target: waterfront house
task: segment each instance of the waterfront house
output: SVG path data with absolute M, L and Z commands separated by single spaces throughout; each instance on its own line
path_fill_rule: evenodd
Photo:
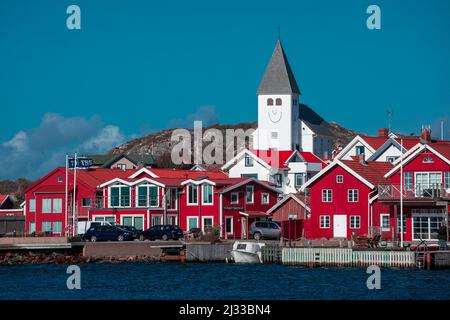
M 54 235 L 63 235 L 67 232 L 72 232 L 72 225 L 76 226 L 79 221 L 105 221 L 134 226 L 142 230 L 158 224 L 177 224 L 185 231 L 198 227 L 204 231 L 209 227 L 218 226 L 221 237 L 236 238 L 246 238 L 252 221 L 270 218 L 266 212 L 276 203 L 279 191 L 270 183 L 259 181 L 253 178 L 230 178 L 222 172 L 144 168 L 137 170 L 125 170 L 100 168 L 77 170 L 75 194 L 75 202 L 73 201 L 74 189 L 74 170 L 67 172 L 67 202 L 66 198 L 66 173 L 64 168 L 57 168 L 41 179 L 37 181 L 25 191 L 27 200 L 26 221 L 27 232 L 50 232 Z

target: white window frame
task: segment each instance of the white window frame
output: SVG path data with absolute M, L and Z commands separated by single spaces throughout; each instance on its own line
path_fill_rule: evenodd
M 62 234 L 62 221 L 52 221 L 51 224 L 51 230 L 52 234 Z M 54 231 L 54 226 L 59 224 L 61 226 L 60 231 Z
M 230 195 L 230 204 L 239 204 L 239 192 L 231 192 Z M 233 201 L 233 195 L 237 196 L 236 197 L 236 201 Z
M 160 206 L 160 187 L 157 186 L 153 184 L 149 184 L 148 183 L 144 184 L 136 185 L 135 190 L 135 206 L 141 208 L 159 208 Z M 147 197 L 145 200 L 146 204 L 144 206 L 140 206 L 139 203 L 139 188 L 140 188 L 144 186 L 147 190 Z M 156 188 L 157 190 L 157 197 L 156 195 L 157 201 L 156 206 L 151 206 L 150 195 L 150 188 Z
M 188 206 L 192 206 L 200 204 L 199 203 L 199 190 L 198 185 L 192 184 L 187 184 L 186 187 L 186 203 Z M 190 188 L 191 188 L 194 187 L 196 188 L 196 202 L 190 202 L 189 200 L 190 192 Z
M 244 167 L 253 167 L 254 165 L 254 160 L 250 155 L 246 153 L 244 157 Z
M 131 217 L 132 219 L 132 226 L 135 227 L 135 217 L 142 218 L 142 230 L 145 230 L 145 214 L 122 214 L 120 217 L 120 224 L 123 225 L 124 225 L 124 223 L 123 218 L 127 217 Z
M 245 199 L 245 203 L 248 204 L 254 204 L 254 186 L 252 185 L 247 185 L 246 188 Z M 247 196 L 247 190 L 250 189 L 251 189 L 251 201 L 248 201 Z
M 131 206 L 131 187 L 125 184 L 117 184 L 108 187 L 108 207 L 111 208 L 130 208 Z M 119 205 L 117 206 L 111 206 L 111 189 L 113 189 L 114 188 L 119 188 Z M 122 191 L 122 187 L 128 187 L 129 193 L 129 205 L 127 206 L 123 206 L 121 205 Z
M 52 213 L 52 198 L 42 198 L 42 202 L 41 200 L 42 206 L 42 213 Z M 44 202 L 46 202 L 50 205 L 48 205 L 48 209 L 47 211 L 47 207 L 45 211 L 44 210 Z
M 163 214 L 152 214 L 151 217 L 151 222 L 150 220 L 151 226 L 159 225 L 163 225 L 164 223 Z M 153 218 L 154 219 L 155 218 L 160 218 L 160 222 L 162 223 L 159 224 L 154 224 Z
M 322 229 L 329 229 L 331 228 L 331 224 L 330 223 L 331 219 L 330 215 L 320 215 L 319 218 L 319 228 Z
M 388 213 L 381 213 L 380 216 L 380 227 L 381 231 L 390 231 L 390 214 Z M 388 217 L 388 223 L 389 223 L 388 227 L 383 227 L 383 217 L 387 217 L 386 216 Z
M 270 204 L 270 194 L 268 193 L 261 193 L 261 203 L 262 205 L 266 205 Z M 267 197 L 267 201 L 264 201 L 264 197 L 266 196 Z
M 348 202 L 350 203 L 354 203 L 359 202 L 359 190 L 357 189 L 348 189 L 347 195 L 348 197 Z
M 361 227 L 361 216 L 359 215 L 352 215 L 349 217 L 350 221 L 350 229 L 360 229 Z M 357 225 L 356 227 L 356 223 L 357 221 Z
M 198 228 L 199 226 L 199 221 L 198 216 L 187 216 L 186 219 L 186 231 L 187 231 L 191 230 L 189 228 L 189 220 L 191 219 L 195 219 L 196 221 L 196 227 L 194 228 Z
M 336 178 L 336 183 L 341 184 L 343 183 L 344 177 L 343 175 L 337 175 Z
M 202 226 L 201 228 L 204 233 L 205 231 L 205 222 L 204 224 L 205 219 L 211 219 L 211 227 L 214 227 L 214 217 L 212 216 L 202 216 Z
M 322 189 L 322 202 L 326 203 L 330 203 L 333 202 L 333 194 L 332 189 Z M 325 197 L 323 196 L 325 195 Z M 325 194 L 324 193 L 325 191 Z
M 83 197 L 81 201 L 82 207 L 91 207 L 92 205 L 92 198 L 90 197 Z M 90 205 L 85 205 L 83 204 L 84 200 L 85 199 L 89 199 L 90 201 Z
M 201 185 L 202 194 L 201 201 L 202 205 L 209 206 L 215 205 L 214 204 L 214 186 L 210 184 L 206 184 L 206 183 Z M 204 195 L 205 187 L 210 187 L 211 189 L 211 202 L 204 202 Z
M 99 222 L 94 219 L 98 218 L 102 218 L 103 220 L 100 222 L 106 222 L 106 218 L 114 218 L 114 223 L 116 223 L 116 216 L 114 215 L 92 215 L 92 221 L 97 222 Z
M 420 241 L 420 239 L 413 237 L 415 236 L 414 227 L 414 219 L 420 217 L 426 217 L 428 221 L 427 220 L 428 228 L 428 237 L 423 239 L 423 240 L 430 241 L 439 241 L 436 239 L 431 239 L 431 226 L 430 219 L 431 217 L 436 218 L 443 218 L 444 214 L 443 212 L 437 212 L 440 210 L 436 209 L 430 209 L 430 211 L 422 210 L 412 209 L 411 216 L 412 220 L 411 223 L 411 227 L 412 237 L 413 241 Z
M 36 212 L 36 199 L 34 198 L 35 199 L 30 199 L 29 202 L 29 206 L 28 211 L 31 212 Z M 32 204 L 33 202 L 33 206 Z
M 233 227 L 234 217 L 232 216 L 225 216 L 225 233 L 229 235 L 235 234 L 234 233 L 234 225 Z M 227 224 L 227 220 L 231 220 L 230 223 L 231 229 L 230 227 L 231 231 L 229 232 L 227 232 L 226 228 Z
M 295 187 L 301 187 L 306 181 L 306 175 L 302 173 L 295 173 L 294 176 L 294 183 Z M 304 182 L 299 184 L 297 180 L 298 177 L 302 177 L 300 179 Z
M 52 213 L 62 213 L 63 211 L 63 203 L 62 198 L 52 198 L 52 207 L 51 209 Z M 55 202 L 59 202 L 59 208 L 56 204 L 55 206 Z M 54 208 L 58 208 L 58 211 L 54 211 L 57 210 Z
M 166 223 L 167 225 L 170 218 L 175 217 L 175 225 L 179 226 L 177 225 L 179 225 L 178 222 L 178 215 L 176 214 L 167 214 L 167 219 L 168 221 Z

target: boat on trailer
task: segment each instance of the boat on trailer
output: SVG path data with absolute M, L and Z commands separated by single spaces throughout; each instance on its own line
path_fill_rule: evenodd
M 262 263 L 262 257 L 261 250 L 266 244 L 261 242 L 243 241 L 236 241 L 233 245 L 233 250 L 231 251 L 231 255 L 235 263 Z

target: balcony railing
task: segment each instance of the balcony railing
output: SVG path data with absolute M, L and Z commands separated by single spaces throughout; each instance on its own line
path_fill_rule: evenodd
M 158 197 L 142 196 L 144 197 L 139 196 L 138 198 L 134 197 L 124 196 L 112 196 L 110 197 L 98 197 L 94 198 L 94 208 L 162 208 L 163 204 Z M 167 201 L 167 209 L 177 209 L 177 204 L 176 200 L 174 201 Z
M 410 186 L 403 186 L 403 192 L 401 192 L 401 184 L 379 184 L 378 188 L 379 200 L 400 200 L 402 193 L 403 195 L 403 200 L 433 200 L 446 199 L 450 198 L 450 188 L 446 188 L 441 184 L 418 184 Z

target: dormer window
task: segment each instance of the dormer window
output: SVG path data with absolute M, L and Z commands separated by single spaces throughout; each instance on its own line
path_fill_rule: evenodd
M 252 167 L 253 165 L 253 158 L 247 154 L 245 156 L 245 167 Z
M 277 106 L 281 106 L 282 104 L 282 99 L 281 98 L 277 98 L 276 100 L 276 104 Z
M 363 146 L 356 146 L 356 155 L 359 156 L 364 155 L 365 153 L 365 147 Z
M 269 106 L 273 106 L 274 104 L 274 100 L 272 98 L 268 98 L 270 99 L 267 99 L 267 105 Z
M 434 161 L 432 157 L 430 156 L 428 156 L 423 159 L 423 163 L 433 163 Z

